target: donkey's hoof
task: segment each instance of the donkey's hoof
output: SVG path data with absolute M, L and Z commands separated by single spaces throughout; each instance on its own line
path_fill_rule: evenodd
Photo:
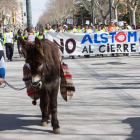
M 51 120 L 52 116 L 53 115 L 49 114 L 48 120 Z
M 55 129 L 53 130 L 54 134 L 59 134 L 60 132 L 60 128 Z
M 41 122 L 41 126 L 43 126 L 43 127 L 47 126 L 47 122 Z

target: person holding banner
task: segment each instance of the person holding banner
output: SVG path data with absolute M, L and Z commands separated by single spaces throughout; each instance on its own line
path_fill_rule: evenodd
M 130 25 L 128 25 L 126 21 L 124 21 L 124 25 L 126 22 L 127 25 L 127 27 L 130 31 L 132 29 Z M 123 25 L 122 29 L 126 28 L 124 27 Z
M 124 24 L 123 30 L 129 30 L 128 25 L 129 24 L 125 23 Z
M 59 33 L 63 33 L 62 26 L 63 25 L 59 25 L 57 31 L 55 32 Z
M 73 25 L 71 24 L 69 24 L 67 32 L 72 33 L 73 33 Z
M 105 32 L 105 30 L 104 28 L 103 30 L 101 25 L 98 26 L 98 31 L 96 32 Z
M 73 33 L 76 33 L 76 26 L 74 26 L 73 29 Z
M 115 24 L 114 26 L 114 21 L 112 20 L 111 19 L 110 24 L 108 27 L 108 31 L 111 32 L 116 32 L 117 30 Z
M 93 30 L 89 29 L 89 25 L 87 24 L 85 24 L 85 28 L 83 29 L 83 33 L 86 33 L 91 34 L 93 32 L 91 31 Z
M 56 25 L 53 25 L 52 28 L 52 33 L 56 32 Z
M 117 22 L 115 22 L 116 29 L 119 30 L 120 30 L 120 27 L 119 27 Z
M 43 33 L 41 29 L 39 32 L 38 38 L 41 39 L 45 39 L 45 35 L 44 37 Z
M 76 33 L 81 33 L 82 32 L 81 29 L 80 25 L 78 25 L 76 31 Z
M 35 32 L 34 33 L 36 36 L 37 38 L 39 34 L 39 32 L 37 28 L 36 26 L 35 28 Z
M 95 33 L 98 32 L 98 24 L 95 24 Z
M 104 28 L 104 24 L 101 24 L 101 31 L 104 32 L 107 30 Z M 98 29 L 99 31 L 99 28 Z
M 92 28 L 92 32 L 95 32 L 95 26 L 93 24 Z
M 46 24 L 46 28 L 44 29 L 44 33 L 48 33 L 52 32 L 52 27 L 51 29 L 49 24 Z
M 131 26 L 132 30 L 136 30 L 135 25 L 133 25 Z

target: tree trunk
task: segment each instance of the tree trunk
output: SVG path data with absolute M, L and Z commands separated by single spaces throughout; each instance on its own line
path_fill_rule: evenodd
M 131 10 L 132 20 L 132 24 L 135 25 L 136 25 L 136 21 L 135 14 L 135 10 L 133 10 L 132 12 Z
M 96 16 L 94 19 L 94 23 L 96 24 L 97 20 Z
M 115 17 L 115 18 L 118 22 L 118 12 L 117 14 L 118 10 L 117 12 L 117 6 L 114 11 Z
M 106 24 L 107 18 L 108 17 L 103 17 L 103 24 Z

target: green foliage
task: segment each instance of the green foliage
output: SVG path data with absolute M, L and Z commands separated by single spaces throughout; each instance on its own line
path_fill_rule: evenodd
M 128 12 L 125 14 L 120 14 L 118 18 L 119 21 L 126 21 L 129 25 L 130 23 L 129 13 Z
M 123 13 L 125 9 L 126 6 L 122 3 L 119 3 L 118 7 L 118 11 L 119 13 Z
M 130 23 L 130 17 L 129 12 L 125 13 L 126 12 L 126 8 L 127 8 L 123 3 L 119 3 L 118 8 L 118 20 L 121 21 L 126 21 L 129 25 Z
M 140 21 L 140 2 L 137 8 L 136 15 L 136 24 L 139 25 Z
M 92 21 L 92 17 L 89 12 L 89 11 L 86 10 L 84 6 L 82 9 L 83 19 L 83 24 L 85 24 L 86 20 L 90 20 L 90 23 Z M 76 15 L 75 16 L 77 22 L 75 23 L 80 24 L 81 24 L 81 10 L 80 7 Z

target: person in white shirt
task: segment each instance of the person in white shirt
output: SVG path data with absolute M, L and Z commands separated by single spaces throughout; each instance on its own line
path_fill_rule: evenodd
M 4 39 L 4 43 L 3 44 L 5 45 L 6 49 L 6 55 L 8 59 L 8 61 L 12 61 L 13 53 L 13 49 L 14 51 L 13 46 L 14 42 L 13 37 L 13 33 L 8 31 L 10 30 L 7 28 L 5 28 Z
M 52 28 L 52 33 L 56 32 L 56 25 L 53 25 Z

